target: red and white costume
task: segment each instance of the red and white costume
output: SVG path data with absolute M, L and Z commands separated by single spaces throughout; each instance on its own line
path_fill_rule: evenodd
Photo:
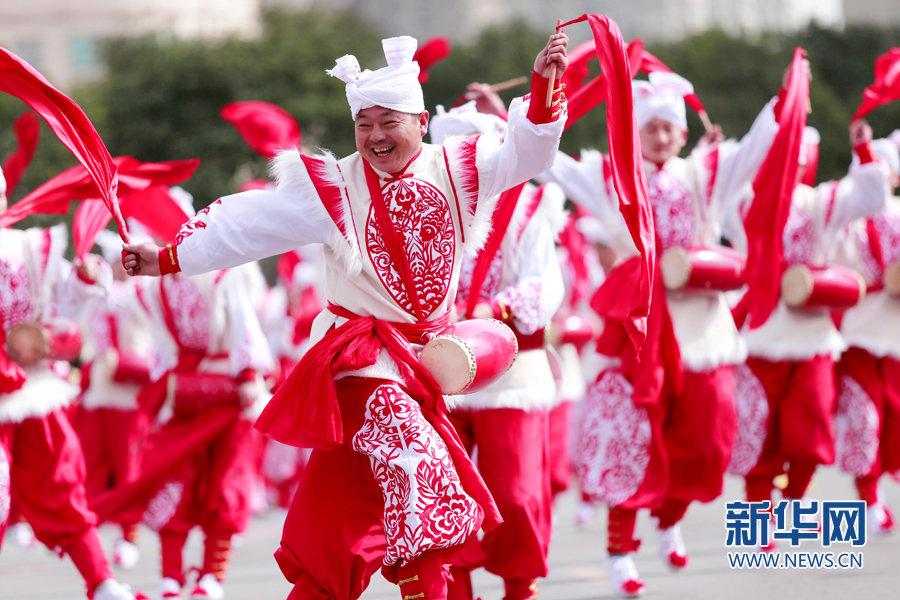
M 733 366 L 745 360 L 746 352 L 722 292 L 666 291 L 665 298 L 677 348 L 666 360 L 666 385 L 653 405 L 635 405 L 630 375 L 634 360 L 619 364 L 619 350 L 629 344 L 620 325 L 608 322 L 597 349 L 613 361 L 588 390 L 584 405 L 576 461 L 583 492 L 611 506 L 609 553 L 622 554 L 636 550 L 638 542 L 632 539 L 636 508 L 652 508 L 662 530 L 669 530 L 681 520 L 691 501 L 709 502 L 721 494 L 725 469 L 730 457 L 735 434 L 733 399 Z M 761 112 L 747 135 L 739 142 L 733 140 L 696 147 L 687 159 L 672 157 L 662 166 L 644 160 L 659 252 L 674 247 L 708 247 L 718 245 L 732 196 L 749 184 L 778 130 L 771 104 Z M 596 151 L 583 151 L 580 162 L 563 155 L 542 179 L 559 183 L 570 199 L 593 213 L 603 227 L 611 249 L 623 260 L 637 254 L 619 209 L 612 183 L 609 159 Z M 652 110 L 641 107 L 638 94 L 634 95 L 639 127 L 653 118 L 667 119 L 678 125 L 684 118 L 684 100 L 665 101 Z
M 199 585 L 204 586 L 204 576 L 211 575 L 222 582 L 227 567 L 232 536 L 245 530 L 252 515 L 251 494 L 256 480 L 261 444 L 253 423 L 269 395 L 263 393 L 261 374 L 270 371 L 272 359 L 250 297 L 252 290 L 259 288 L 261 275 L 255 265 L 188 277 L 180 273 L 141 282 L 140 297 L 152 318 L 156 352 L 153 376 L 160 393 L 143 395 L 142 400 L 151 404 L 151 413 L 163 401 L 159 418 L 166 423 L 149 439 L 148 445 L 182 431 L 187 432 L 221 411 L 234 411 L 233 416 L 205 447 L 191 455 L 189 460 L 173 464 L 168 479 L 149 501 L 143 516 L 144 523 L 159 532 L 162 546 L 163 594 L 174 582 L 181 586 L 185 580 L 182 552 L 188 533 L 195 526 L 200 526 L 206 535 L 204 556 Z M 217 404 L 218 398 L 201 396 L 193 407 L 182 408 L 177 381 L 181 378 L 203 377 L 208 374 L 226 375 L 237 385 L 243 382 L 256 382 L 259 393 L 255 402 L 239 412 L 236 404 Z M 161 444 L 147 454 L 144 461 L 167 461 L 167 445 Z
M 883 288 L 884 269 L 900 261 L 900 199 L 892 197 L 881 211 L 865 219 L 857 220 L 844 230 L 837 262 L 856 269 L 865 278 L 868 290 L 865 298 L 857 305 L 845 311 L 841 323 L 841 333 L 848 347 L 838 364 L 836 381 L 837 409 L 835 418 L 836 462 L 842 470 L 854 476 L 860 499 L 867 502 L 870 510 L 869 527 L 886 531 L 894 525 L 878 488 L 878 480 L 882 474 L 900 471 L 900 442 L 895 434 L 900 423 L 900 347 L 895 333 L 900 325 L 900 299 Z M 876 149 L 878 156 L 896 172 L 900 172 L 900 158 L 895 148 L 884 148 L 885 157 Z M 878 139 L 873 145 L 887 141 Z
M 113 578 L 96 530 L 97 517 L 88 507 L 85 489 L 85 461 L 81 446 L 65 411 L 79 390 L 59 377 L 46 362 L 25 370 L 27 378 L 20 387 L 5 379 L 0 397 L 0 445 L 5 449 L 3 462 L 9 473 L 8 480 L 0 474 L 0 523 L 9 512 L 10 492 L 40 541 L 61 555 L 68 554 L 85 580 L 89 598 L 103 582 Z M 4 337 L 17 324 L 54 317 L 62 307 L 75 310 L 101 288 L 80 282 L 64 257 L 67 235 L 64 225 L 46 229 L 0 229 L 0 319 Z M 0 348 L 6 361 L 5 348 Z
M 87 466 L 86 490 L 89 499 L 112 487 L 135 481 L 139 477 L 141 448 L 149 431 L 149 421 L 138 409 L 137 396 L 142 386 L 149 383 L 153 346 L 149 317 L 137 298 L 135 280 L 111 281 L 109 295 L 89 301 L 79 318 L 84 340 L 81 356 L 83 367 L 81 402 L 73 419 L 73 425 L 80 438 Z M 137 520 L 127 518 L 121 522 L 124 541 L 132 545 L 136 542 Z M 121 243 L 115 234 L 108 232 L 115 239 L 112 260 L 121 260 Z M 135 560 L 121 554 L 123 544 L 117 543 L 116 562 L 127 564 Z M 104 273 L 109 273 L 109 267 L 104 263 Z
M 537 187 L 527 184 L 521 193 L 499 248 L 492 258 L 478 298 L 470 298 L 473 273 L 480 257 L 464 259 L 457 298 L 457 314 L 464 314 L 471 302 L 504 306 L 494 317 L 506 319 L 518 337 L 519 352 L 514 364 L 500 379 L 483 390 L 465 396 L 461 405 L 453 410 L 451 420 L 468 450 L 477 449 L 479 470 L 499 507 L 504 523 L 486 534 L 481 542 L 485 569 L 504 578 L 508 600 L 532 597 L 534 581 L 548 573 L 547 556 L 551 533 L 552 494 L 550 489 L 549 414 L 556 402 L 557 388 L 545 345 L 545 327 L 561 305 L 564 294 L 563 279 L 555 251 L 555 238 L 565 221 L 563 192 L 554 184 Z M 455 593 L 464 583 L 469 595 L 449 594 L 450 599 L 472 598 L 468 571 L 480 564 L 467 561 L 479 552 L 462 552 L 453 572 Z
M 786 498 L 802 498 L 817 466 L 834 463 L 834 363 L 847 347 L 828 309 L 792 309 L 780 298 L 777 306 L 764 324 L 753 330 L 746 325 L 741 331 L 750 353 L 746 365 L 739 366 L 736 373 L 735 402 L 740 422 L 738 439 L 729 471 L 746 476 L 747 498 L 752 501 L 770 500 L 773 478 L 783 474 L 787 463 L 788 485 L 783 491 Z M 821 184 L 815 188 L 800 184 L 795 189 L 783 237 L 785 266 L 799 265 L 824 266 L 834 261 L 842 231 L 852 222 L 874 213 L 884 206 L 888 193 L 885 174 L 878 163 L 872 162 L 871 150 L 865 149 L 862 164 L 853 166 L 845 179 Z M 739 248 L 744 241 L 736 235 L 732 240 Z
M 326 267 L 325 296 L 330 305 L 315 321 L 311 338 L 315 343 L 256 423 L 267 435 L 295 445 L 316 445 L 288 515 L 277 559 L 287 579 L 295 585 L 290 598 L 330 598 L 353 600 L 361 595 L 373 573 L 383 564 L 389 578 L 408 586 L 412 569 L 427 583 L 442 586 L 440 555 L 474 535 L 485 515 L 496 525 L 496 509 L 449 425 L 435 384 L 413 353 L 425 334 L 448 325 L 464 249 L 474 252 L 484 243 L 497 195 L 551 166 L 565 118 L 557 96 L 556 115 L 536 104 L 517 101 L 510 112 L 510 129 L 504 141 L 485 136 L 438 146 L 426 144 L 401 174 L 374 171 L 358 153 L 340 160 L 328 155 L 309 158 L 292 151 L 284 152 L 275 160 L 276 192 L 250 191 L 218 200 L 186 224 L 177 238 L 177 262 L 188 275 L 231 266 L 318 242 L 323 244 Z M 351 62 L 344 76 L 354 116 L 361 104 L 394 107 L 390 100 L 372 101 L 367 82 L 386 82 L 388 97 L 398 88 L 391 75 L 415 81 L 419 69 L 407 61 L 364 74 L 356 85 L 359 67 L 351 56 L 337 62 Z M 534 96 L 546 93 L 547 79 L 534 77 Z M 366 175 L 379 192 L 371 195 Z

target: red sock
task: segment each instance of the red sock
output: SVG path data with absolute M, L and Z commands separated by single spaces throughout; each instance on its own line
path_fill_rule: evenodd
M 634 540 L 634 534 L 637 511 L 632 509 L 625 509 L 617 507 L 609 508 L 608 523 L 608 551 L 610 555 L 630 553 L 637 550 L 640 544 L 639 540 Z
M 122 535 L 124 540 L 135 545 L 137 542 L 139 528 L 138 524 L 122 524 Z
M 662 507 L 652 512 L 651 515 L 659 519 L 658 529 L 666 529 L 672 527 L 682 520 L 689 506 L 690 502 L 670 499 L 666 498 L 663 503 Z
M 183 548 L 187 539 L 188 532 L 186 532 L 165 529 L 160 531 L 162 576 L 177 581 L 182 587 L 185 582 L 185 576 L 183 566 Z
M 91 527 L 78 536 L 67 539 L 63 546 L 63 551 L 68 554 L 85 581 L 89 597 L 91 597 L 99 584 L 114 577 L 101 544 L 95 527 Z
M 231 553 L 231 540 L 232 536 L 231 532 L 207 532 L 205 541 L 203 569 L 202 570 L 203 574 L 212 573 L 216 578 L 220 582 L 224 581 L 226 572 L 228 567 Z
M 448 600 L 474 600 L 474 592 L 471 579 L 470 570 L 464 567 L 450 566 L 450 574 L 453 580 L 447 582 L 447 596 Z
M 792 499 L 801 499 L 805 494 L 817 467 L 817 463 L 809 462 L 792 461 L 788 473 L 788 484 L 783 491 L 784 498 Z
M 436 554 L 427 557 L 415 559 L 404 566 L 399 566 L 396 570 L 402 598 L 410 600 L 447 600 L 447 586 L 442 567 L 441 555 Z
M 504 579 L 505 591 L 505 595 L 503 600 L 531 600 L 537 597 L 538 592 L 536 579 L 518 580 Z
M 774 487 L 772 477 L 768 476 L 746 476 L 745 481 L 746 497 L 749 502 L 760 502 L 768 500 L 771 501 L 772 490 Z
M 877 489 L 878 477 L 868 475 L 861 477 L 856 477 L 855 482 L 860 500 L 864 501 L 870 506 L 877 503 L 878 499 Z

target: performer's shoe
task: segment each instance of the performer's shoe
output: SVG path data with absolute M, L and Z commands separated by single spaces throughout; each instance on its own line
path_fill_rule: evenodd
M 893 532 L 896 526 L 892 514 L 885 504 L 879 502 L 867 506 L 867 512 L 866 516 L 867 528 L 871 533 L 888 533 Z
M 160 600 L 166 600 L 178 598 L 181 598 L 181 585 L 174 579 L 164 576 L 160 582 L 159 590 L 160 588 Z
M 140 557 L 140 551 L 138 546 L 124 539 L 120 539 L 115 542 L 113 564 L 123 569 L 130 569 L 137 565 Z
M 191 593 L 191 600 L 221 600 L 224 596 L 224 590 L 218 579 L 211 573 L 206 573 L 198 581 L 196 586 Z
M 620 555 L 613 555 L 608 558 L 604 565 L 608 573 L 614 591 L 618 596 L 626 598 L 635 598 L 639 597 L 644 593 L 645 587 L 640 578 L 630 554 L 622 554 Z
M 22 521 L 14 524 L 9 525 L 6 533 L 6 537 L 21 549 L 26 550 L 36 546 L 36 538 L 30 525 L 26 522 Z
M 575 524 L 579 527 L 585 527 L 593 521 L 596 513 L 596 509 L 592 502 L 582 501 L 579 507 L 576 515 Z
M 686 567 L 688 560 L 679 525 L 677 524 L 666 529 L 658 529 L 659 547 L 660 555 L 663 561 L 671 570 L 676 571 L 682 570 Z
M 90 600 L 150 600 L 144 594 L 132 592 L 130 586 L 124 585 L 113 579 L 108 579 L 98 585 L 90 596 Z
M 533 600 L 538 597 L 539 592 L 536 579 L 524 580 L 520 580 L 504 579 L 505 593 L 503 600 Z

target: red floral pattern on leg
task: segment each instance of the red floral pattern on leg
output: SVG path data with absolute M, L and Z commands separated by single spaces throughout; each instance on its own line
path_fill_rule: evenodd
M 734 397 L 737 420 L 737 433 L 731 459 L 727 471 L 730 473 L 744 476 L 750 472 L 759 460 L 768 431 L 769 412 L 768 399 L 763 385 L 746 364 L 735 365 L 735 388 Z
M 483 511 L 474 500 L 465 493 L 443 440 L 424 418 L 417 403 L 396 384 L 385 384 L 377 388 L 367 401 L 364 425 L 351 440 L 353 449 L 369 457 L 374 477 L 381 489 L 385 501 L 384 524 L 388 547 L 384 560 L 384 565 L 405 564 L 429 550 L 448 548 L 461 544 L 477 531 L 483 519 Z
M 844 374 L 838 379 L 837 392 L 837 411 L 835 416 L 836 462 L 844 472 L 860 477 L 869 473 L 878 454 L 880 435 L 880 416 L 874 403 L 860 384 L 850 376 Z

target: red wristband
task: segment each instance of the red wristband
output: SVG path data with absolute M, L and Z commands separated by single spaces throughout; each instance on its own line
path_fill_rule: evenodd
M 853 151 L 856 153 L 860 160 L 860 164 L 866 164 L 878 161 L 877 160 L 872 150 L 871 144 L 868 142 L 854 146 Z
M 168 244 L 164 247 L 159 248 L 159 255 L 158 255 L 160 271 L 161 275 L 171 274 L 176 273 L 181 271 L 179 261 L 178 263 L 177 247 Z
M 552 99 L 551 107 L 547 110 L 545 100 L 549 83 L 549 79 L 532 72 L 531 88 L 529 108 L 527 114 L 527 119 L 534 124 L 543 124 L 557 121 L 559 117 L 566 108 L 565 97 L 562 91 L 564 87 L 559 80 L 557 80 Z
M 773 109 L 776 121 L 776 122 L 780 121 L 781 112 L 786 98 L 786 91 L 783 87 L 779 91 L 777 98 L 777 101 Z
M 257 375 L 257 370 L 250 368 L 248 368 L 241 371 L 238 375 L 236 379 L 242 383 L 255 380 Z

